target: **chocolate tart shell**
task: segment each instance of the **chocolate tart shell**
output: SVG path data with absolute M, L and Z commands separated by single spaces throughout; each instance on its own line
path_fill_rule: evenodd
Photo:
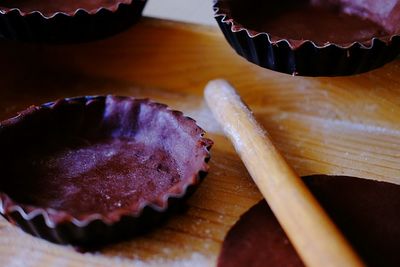
M 291 75 L 308 76 L 343 76 L 357 74 L 369 71 L 380 67 L 396 58 L 400 51 L 400 28 L 393 22 L 397 28 L 393 33 L 383 36 L 374 37 L 366 41 L 357 41 L 350 43 L 342 44 L 333 42 L 329 43 L 321 44 L 308 39 L 300 41 L 287 38 L 281 38 L 264 31 L 258 31 L 247 28 L 232 16 L 232 11 L 230 7 L 232 0 L 213 0 L 214 16 L 226 39 L 233 49 L 241 56 L 253 63 L 264 68 Z M 274 16 L 266 11 L 263 15 L 268 18 Z M 316 25 L 320 22 L 315 21 Z
M 14 7 L 5 7 L 0 2 L 0 39 L 30 42 L 61 43 L 71 43 L 82 42 L 104 38 L 111 35 L 119 32 L 127 28 L 136 22 L 141 16 L 142 12 L 147 0 L 132 0 L 124 1 L 113 1 L 112 5 L 102 7 L 86 9 L 84 6 L 75 10 L 47 12 L 43 12 L 40 10 L 33 10 L 26 11 L 22 8 Z
M 166 105 L 155 103 L 145 99 L 137 99 L 129 97 L 103 96 L 90 96 L 64 99 L 38 106 L 31 107 L 15 117 L 0 123 L 0 155 L 3 172 L 0 184 L 0 212 L 7 220 L 23 229 L 27 233 L 59 244 L 71 244 L 83 247 L 92 247 L 127 238 L 147 231 L 167 218 L 171 212 L 182 208 L 185 199 L 191 195 L 208 172 L 209 150 L 214 142 L 203 137 L 204 131 L 196 125 L 195 121 L 178 111 L 170 110 Z M 186 159 L 181 164 L 180 180 L 163 189 L 161 193 L 151 199 L 141 198 L 135 202 L 106 211 L 84 211 L 78 213 L 47 206 L 39 206 L 24 199 L 27 194 L 38 194 L 33 190 L 40 179 L 26 177 L 31 171 L 22 172 L 25 176 L 21 177 L 12 166 L 17 159 L 17 168 L 31 150 L 35 153 L 41 146 L 46 147 L 50 144 L 55 144 L 69 138 L 71 135 L 94 143 L 102 138 L 136 138 L 150 147 L 162 142 L 161 146 L 176 152 L 174 159 Z M 43 192 L 53 190 L 42 183 L 36 188 L 42 188 Z M 78 205 L 84 205 L 88 200 L 81 199 Z M 151 127 L 161 127 L 153 132 Z M 117 192 L 117 198 L 124 192 Z M 102 205 L 100 200 L 96 200 L 98 205 Z M 59 134 L 59 138 L 52 138 Z
M 337 176 L 315 175 L 302 178 L 304 182 L 356 252 L 367 266 L 374 267 L 384 266 L 389 267 L 399 266 L 400 258 L 398 251 L 398 241 L 400 237 L 400 185 L 353 177 Z M 223 243 L 217 266 L 222 267 L 227 266 L 231 267 L 246 266 L 250 261 L 252 267 L 275 266 L 285 266 L 300 267 L 304 266 L 300 258 L 265 200 L 262 200 L 245 213 L 241 217 L 229 231 Z

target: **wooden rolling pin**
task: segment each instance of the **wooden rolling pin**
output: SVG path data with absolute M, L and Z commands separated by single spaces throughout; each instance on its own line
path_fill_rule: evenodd
M 365 266 L 323 210 L 305 185 L 273 145 L 266 132 L 257 122 L 250 111 L 233 88 L 225 80 L 214 80 L 209 83 L 205 90 L 205 98 L 216 119 L 221 125 L 237 151 L 254 181 L 263 195 L 306 266 L 317 267 L 336 266 L 340 267 L 349 266 Z

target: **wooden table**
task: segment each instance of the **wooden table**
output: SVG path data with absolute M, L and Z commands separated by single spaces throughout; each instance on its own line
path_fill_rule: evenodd
M 1 60 L 0 119 L 4 119 L 29 106 L 68 96 L 103 94 L 109 93 L 151 98 L 183 111 L 197 120 L 215 142 L 212 152 L 210 173 L 195 194 L 188 201 L 188 210 L 171 218 L 165 225 L 144 236 L 109 246 L 96 253 L 78 253 L 72 247 L 56 245 L 24 233 L 0 218 L 0 266 L 210 266 L 214 265 L 226 232 L 244 212 L 261 198 L 244 167 L 203 102 L 202 91 L 208 80 L 221 77 L 229 80 L 238 90 L 271 135 L 277 146 L 300 175 L 319 174 L 340 174 L 400 183 L 400 60 L 395 61 L 378 70 L 356 76 L 332 78 L 316 78 L 294 77 L 265 70 L 249 63 L 236 55 L 226 42 L 217 28 L 184 24 L 145 18 L 129 30 L 106 40 L 83 44 L 49 46 L 8 43 L 0 43 L 2 53 Z

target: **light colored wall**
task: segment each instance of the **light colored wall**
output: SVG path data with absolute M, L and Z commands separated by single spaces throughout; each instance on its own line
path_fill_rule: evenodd
M 148 0 L 147 4 L 144 11 L 144 15 L 154 17 L 196 23 L 211 25 L 216 25 L 215 19 L 213 17 L 212 4 L 212 0 Z

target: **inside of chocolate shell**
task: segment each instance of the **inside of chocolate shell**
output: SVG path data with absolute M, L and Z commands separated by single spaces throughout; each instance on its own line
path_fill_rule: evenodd
M 168 193 L 179 195 L 184 190 L 184 186 L 204 165 L 205 149 L 198 143 L 203 131 L 195 123 L 178 112 L 172 112 L 163 105 L 147 101 L 120 97 L 109 96 L 88 100 L 84 98 L 57 102 L 46 108 L 32 108 L 15 119 L 7 122 L 0 130 L 0 163 L 1 175 L 0 190 L 8 194 L 14 201 L 22 204 L 65 211 L 78 218 L 93 213 L 106 214 L 118 209 L 138 210 L 144 201 L 163 205 L 163 197 Z
M 333 43 L 345 46 L 357 42 L 369 45 L 373 38 L 380 38 L 386 41 L 390 41 L 391 36 L 400 33 L 400 2 L 396 0 L 379 1 L 367 0 L 330 0 L 326 1 L 318 0 L 273 0 L 269 1 L 255 0 L 244 1 L 240 0 L 220 0 L 221 13 L 225 13 L 240 25 L 254 33 L 264 32 L 269 33 L 271 41 L 275 42 L 284 39 L 288 40 L 294 46 L 298 45 L 307 40 L 321 46 Z

